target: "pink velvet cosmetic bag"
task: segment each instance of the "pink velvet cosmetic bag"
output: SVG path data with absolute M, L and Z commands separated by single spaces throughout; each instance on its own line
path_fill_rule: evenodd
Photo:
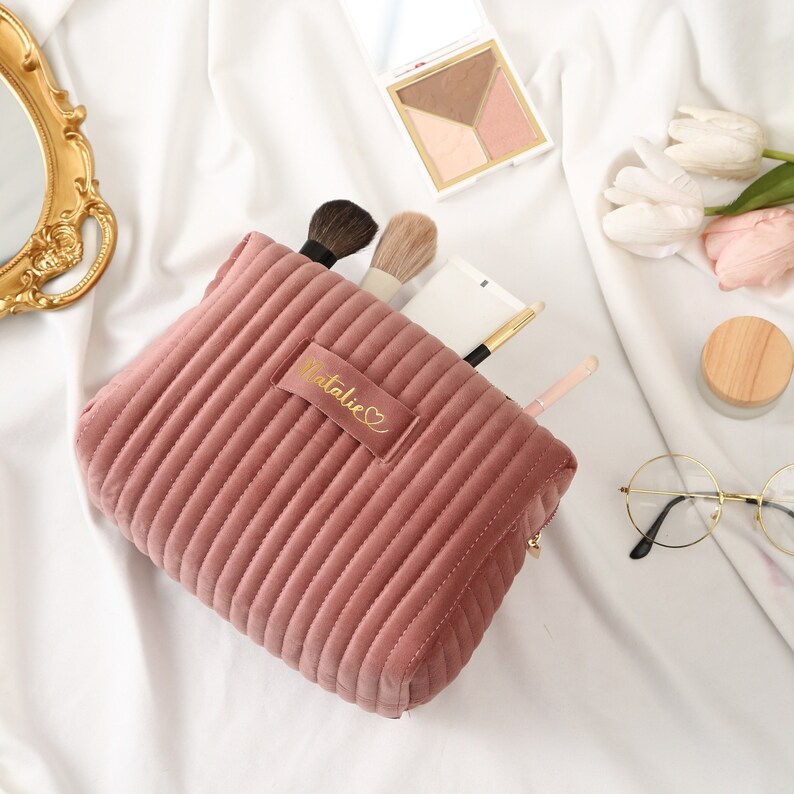
M 526 557 L 526 545 L 550 519 L 577 468 L 572 452 L 440 341 L 353 283 L 258 233 L 251 233 L 234 249 L 199 303 L 96 395 L 82 413 L 77 432 L 77 452 L 91 500 L 141 552 L 244 633 L 314 682 L 367 710 L 392 718 L 431 699 L 456 677 L 471 656 Z

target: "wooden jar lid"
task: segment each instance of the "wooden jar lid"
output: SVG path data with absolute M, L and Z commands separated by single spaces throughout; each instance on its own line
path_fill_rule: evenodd
M 734 317 L 719 325 L 710 335 L 703 349 L 701 360 L 702 374 L 707 385 L 718 398 L 731 405 L 748 408 L 763 406 L 777 399 L 788 385 L 794 366 L 794 352 L 785 334 L 774 324 L 761 318 L 749 316 Z

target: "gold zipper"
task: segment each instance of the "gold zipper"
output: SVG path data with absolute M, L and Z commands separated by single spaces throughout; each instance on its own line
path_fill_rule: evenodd
M 529 538 L 527 541 L 526 547 L 527 551 L 533 558 L 538 559 L 541 552 L 541 547 L 540 543 L 542 538 L 542 532 L 551 522 L 555 516 L 559 505 L 557 505 L 552 513 L 536 534 Z
M 528 539 L 527 544 L 527 551 L 533 558 L 538 559 L 540 555 L 541 549 L 540 543 L 542 536 L 542 530 L 539 530 L 535 535 Z

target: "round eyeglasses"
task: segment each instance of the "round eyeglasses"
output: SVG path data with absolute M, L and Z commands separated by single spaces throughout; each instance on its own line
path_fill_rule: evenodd
M 689 456 L 678 454 L 667 454 L 649 460 L 634 473 L 628 485 L 619 489 L 626 495 L 626 506 L 630 521 L 643 537 L 630 553 L 632 559 L 646 557 L 653 545 L 675 548 L 691 546 L 710 535 L 721 518 L 723 505 L 728 500 L 756 505 L 755 517 L 769 541 L 782 552 L 794 556 L 794 463 L 773 472 L 758 495 L 725 492 L 719 486 L 712 472 L 699 461 Z

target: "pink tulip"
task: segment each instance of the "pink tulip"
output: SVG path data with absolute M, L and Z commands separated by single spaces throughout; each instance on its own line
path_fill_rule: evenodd
M 750 211 L 741 215 L 719 217 L 708 225 L 702 234 L 707 254 L 719 279 L 719 285 L 722 290 L 732 290 L 744 286 L 769 285 L 786 271 L 794 266 L 794 211 L 780 207 Z

